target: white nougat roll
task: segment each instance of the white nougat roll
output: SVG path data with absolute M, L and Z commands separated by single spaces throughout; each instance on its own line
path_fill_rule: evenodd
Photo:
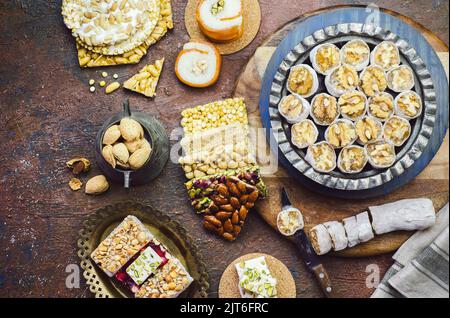
M 362 243 L 370 240 L 375 237 L 374 236 L 373 230 L 370 221 L 369 217 L 368 212 L 362 212 L 356 216 L 356 221 L 358 230 L 359 240 Z
M 403 230 L 422 230 L 434 225 L 436 220 L 435 211 L 432 201 L 426 198 L 421 198 L 417 199 L 406 199 L 378 206 L 369 207 L 372 218 L 372 226 L 376 234 L 378 235 L 394 231 Z
M 311 243 L 315 251 L 318 255 L 322 255 L 328 253 L 332 248 L 332 241 L 329 233 L 326 228 L 323 224 L 318 224 L 309 231 Z
M 346 248 L 348 244 L 348 240 L 346 234 L 345 229 L 342 223 L 337 221 L 329 221 L 331 222 L 326 222 L 323 224 L 326 228 L 331 238 L 334 252 L 335 251 L 337 251 L 342 250 Z
M 357 221 L 355 216 L 351 216 L 342 220 L 344 226 L 348 241 L 348 247 L 352 247 L 360 243 L 359 236 L 359 230 L 357 225 Z

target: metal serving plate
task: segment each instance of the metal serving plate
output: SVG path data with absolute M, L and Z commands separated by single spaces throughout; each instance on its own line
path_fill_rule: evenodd
M 426 66 L 415 50 L 407 42 L 388 30 L 368 24 L 350 23 L 333 25 L 317 31 L 305 38 L 292 50 L 285 56 L 276 73 L 271 86 L 269 104 L 269 110 L 271 126 L 274 131 L 274 137 L 281 151 L 293 167 L 305 176 L 318 183 L 329 188 L 344 190 L 362 190 L 374 188 L 382 185 L 405 172 L 421 155 L 427 145 L 432 133 L 435 121 L 436 111 L 436 97 L 431 75 Z M 278 112 L 278 104 L 282 97 L 288 94 L 286 87 L 287 78 L 291 67 L 298 64 L 311 64 L 309 57 L 310 50 L 319 44 L 332 43 L 340 47 L 348 41 L 353 39 L 360 39 L 367 42 L 371 50 L 379 43 L 386 40 L 393 42 L 399 48 L 402 64 L 410 66 L 415 75 L 415 91 L 421 96 L 423 103 L 423 111 L 421 116 L 410 121 L 412 128 L 411 136 L 402 147 L 396 147 L 397 159 L 393 166 L 385 169 L 375 169 L 368 164 L 363 171 L 357 174 L 344 174 L 336 169 L 329 173 L 322 173 L 315 171 L 309 163 L 305 160 L 306 150 L 300 150 L 291 143 L 290 126 Z M 317 93 L 325 92 L 324 77 L 318 73 L 320 86 Z M 318 126 L 319 132 L 319 140 L 324 140 L 325 127 Z M 386 90 L 395 97 L 397 94 L 391 91 Z M 312 100 L 313 96 L 307 99 Z
M 77 243 L 79 248 L 78 254 L 85 279 L 90 291 L 98 298 L 116 298 L 133 297 L 132 293 L 113 278 L 108 277 L 89 257 L 92 252 L 127 215 L 134 215 L 150 230 L 155 237 L 167 247 L 171 254 L 178 258 L 183 264 L 195 281 L 178 297 L 199 298 L 206 298 L 209 285 L 206 267 L 197 248 L 190 237 L 179 223 L 151 207 L 132 202 L 123 202 L 112 206 L 107 206 L 90 215 L 88 219 L 83 223 L 83 229 L 79 231 L 80 237 Z

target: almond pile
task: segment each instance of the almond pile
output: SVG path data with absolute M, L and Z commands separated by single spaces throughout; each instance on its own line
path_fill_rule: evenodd
M 144 130 L 140 123 L 133 119 L 128 117 L 125 117 L 117 124 L 111 126 L 105 131 L 102 142 L 103 146 L 102 153 L 104 159 L 114 168 L 118 167 L 122 169 L 129 169 L 136 170 L 142 167 L 148 160 L 152 151 L 150 143 L 145 139 Z

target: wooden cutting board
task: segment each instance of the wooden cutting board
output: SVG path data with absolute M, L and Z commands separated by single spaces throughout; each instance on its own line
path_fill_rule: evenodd
M 444 142 L 437 154 L 425 170 L 410 183 L 386 196 L 364 200 L 352 200 L 338 199 L 322 195 L 309 190 L 287 174 L 286 170 L 280 165 L 275 173 L 269 176 L 264 176 L 264 180 L 268 188 L 269 196 L 266 200 L 260 201 L 256 207 L 257 211 L 269 225 L 276 229 L 276 218 L 280 208 L 280 190 L 282 186 L 286 187 L 293 204 L 302 211 L 305 221 L 305 226 L 307 230 L 317 224 L 332 220 L 339 220 L 366 210 L 369 206 L 382 204 L 406 198 L 427 197 L 433 201 L 436 210 L 440 209 L 449 201 L 449 137 L 447 132 Z M 245 98 L 249 114 L 250 127 L 255 128 L 262 128 L 261 120 L 259 112 L 259 102 L 261 83 L 267 64 L 276 48 L 290 30 L 294 28 L 307 17 L 338 8 L 349 7 L 347 6 L 340 6 L 320 10 L 309 13 L 290 22 L 274 33 L 256 50 L 242 71 L 238 78 L 234 92 L 234 96 L 240 96 Z M 412 232 L 396 232 L 379 236 L 369 242 L 334 254 L 339 256 L 350 257 L 361 257 L 387 253 L 395 250 L 414 233 Z M 449 61 L 448 48 L 442 41 L 423 26 L 406 17 L 392 11 L 382 10 L 393 15 L 421 31 L 428 41 L 439 55 L 448 75 L 448 65 Z M 260 148 L 269 149 L 263 137 L 259 136 L 257 144 Z

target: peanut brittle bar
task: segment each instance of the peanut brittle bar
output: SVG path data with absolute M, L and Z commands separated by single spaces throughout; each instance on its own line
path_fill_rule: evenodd
M 135 92 L 140 93 L 148 97 L 154 97 L 156 94 L 156 89 L 163 66 L 164 62 L 164 57 L 163 59 L 158 60 L 153 64 L 149 64 L 144 67 L 136 74 L 128 80 L 123 83 L 125 88 Z
M 130 215 L 125 218 L 99 245 L 92 253 L 91 257 L 94 261 L 108 276 L 112 277 L 143 247 L 152 240 L 153 236 L 145 226 L 134 216 Z

